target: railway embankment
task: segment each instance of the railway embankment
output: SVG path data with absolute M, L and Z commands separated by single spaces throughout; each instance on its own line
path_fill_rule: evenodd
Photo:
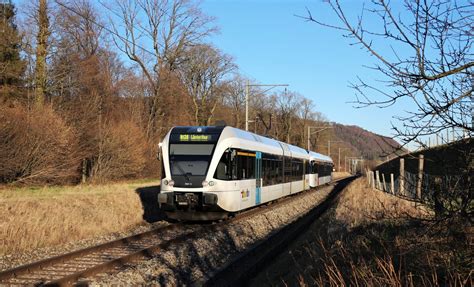
M 14 188 L 5 187 L 0 190 L 0 232 L 0 270 L 74 250 L 94 245 L 123 237 L 127 235 L 148 230 L 165 223 L 160 221 L 161 216 L 152 205 L 157 202 L 156 198 L 159 188 L 158 181 L 154 182 L 147 181 L 98 185 L 85 185 L 66 187 L 28 187 Z
M 141 260 L 120 264 L 119 268 L 89 278 L 85 276 L 81 281 L 96 286 L 121 285 L 142 285 L 153 284 L 170 286 L 206 283 L 246 254 L 279 241 L 278 237 L 286 237 L 293 232 L 283 232 L 309 218 L 308 214 L 316 215 L 301 228 L 297 228 L 289 243 L 280 244 L 277 253 L 273 248 L 271 260 L 259 261 L 260 265 L 255 267 L 257 276 L 244 276 L 246 285 L 364 285 L 465 285 L 472 282 L 472 239 L 469 235 L 470 229 L 458 222 L 433 222 L 431 212 L 419 203 L 409 201 L 369 188 L 362 177 L 334 196 L 334 184 L 327 186 L 259 208 L 240 218 L 213 224 L 188 224 L 175 226 L 184 233 L 197 229 L 202 230 L 193 236 L 181 236 L 178 244 L 162 243 L 158 249 Z M 166 224 L 153 206 L 156 202 L 157 186 L 152 183 L 123 185 L 121 204 L 133 206 L 137 214 L 123 218 L 125 224 L 121 232 L 114 232 L 22 253 L 23 257 L 5 255 L 0 259 L 5 268 L 111 240 Z M 71 199 L 78 191 L 63 191 L 56 196 Z M 110 200 L 108 190 L 96 191 L 97 196 Z M 34 195 L 39 199 L 48 191 L 44 190 Z M 16 199 L 28 198 L 26 190 L 24 195 L 18 194 Z M 116 215 L 111 210 L 104 208 L 111 218 Z M 324 205 L 328 206 L 319 213 L 314 211 Z M 146 220 L 159 220 L 153 224 L 145 224 Z M 166 235 L 156 237 L 166 241 Z M 80 216 L 76 211 L 70 216 Z M 84 223 L 84 219 L 79 219 L 78 224 Z M 120 194 L 116 185 L 113 189 Z M 235 282 L 225 281 L 227 285 Z
M 314 222 L 309 229 L 296 240 L 247 284 L 251 286 L 374 286 L 468 286 L 473 284 L 473 253 L 472 249 L 473 239 L 472 229 L 464 222 L 451 221 L 441 222 L 432 220 L 432 213 L 422 205 L 368 187 L 364 178 L 360 178 L 348 186 L 335 205 L 323 216 Z
M 2 270 L 57 255 L 111 241 L 132 234 L 169 224 L 161 220 L 160 214 L 156 212 L 156 198 L 159 188 L 151 183 L 135 184 L 93 187 L 83 190 L 87 186 L 57 190 L 44 188 L 39 190 L 18 189 L 15 194 L 6 192 L 2 204 L 7 205 L 23 201 L 29 204 L 38 203 L 26 212 L 21 212 L 17 215 L 11 213 L 7 215 L 22 220 L 24 230 L 13 228 L 14 224 L 9 221 L 10 232 L 16 230 L 19 235 L 20 230 L 25 238 L 16 244 L 10 243 L 11 253 L 4 253 L 0 259 Z M 294 221 L 322 202 L 331 191 L 332 186 L 324 186 L 315 190 L 252 210 L 235 219 L 218 224 L 188 225 L 189 230 L 198 227 L 204 230 L 197 236 L 191 236 L 178 245 L 168 244 L 170 248 L 165 248 L 150 260 L 143 260 L 137 264 L 134 262 L 121 267 L 123 272 L 109 276 L 95 278 L 94 284 L 115 284 L 126 285 L 130 284 L 165 283 L 171 285 L 205 281 L 224 264 L 258 241 L 264 241 L 267 236 Z M 68 236 L 69 232 L 80 227 L 85 224 L 84 230 L 103 230 L 99 234 L 88 232 L 85 239 L 74 240 L 75 236 Z M 122 227 L 115 226 L 119 231 L 110 233 L 101 229 L 104 222 L 111 225 L 114 220 L 122 221 Z M 38 237 L 43 247 L 34 247 L 33 241 L 34 234 L 43 235 Z M 125 214 L 117 215 L 117 211 L 124 212 L 122 204 L 130 208 Z M 43 218 L 32 223 L 25 220 L 31 217 Z M 119 197 L 118 201 L 112 200 L 110 192 Z M 144 224 L 144 221 L 159 220 L 153 224 Z M 105 207 L 112 204 L 119 205 L 114 207 Z M 97 214 L 90 215 L 92 209 Z M 62 233 L 64 243 L 60 241 Z M 88 282 L 94 279 L 84 278 Z M 59 205 L 62 209 L 54 210 Z M 75 232 L 76 237 L 82 232 Z M 56 235 L 49 239 L 48 235 Z M 105 221 L 103 215 L 110 221 Z M 87 199 L 83 198 L 86 192 Z
M 269 235 L 292 223 L 321 203 L 333 189 L 333 185 L 320 187 L 316 191 L 307 192 L 284 204 L 275 203 L 271 205 L 258 208 L 258 212 L 242 219 L 218 226 L 217 228 L 210 224 L 208 230 L 196 238 L 190 238 L 178 245 L 174 245 L 154 256 L 149 260 L 139 262 L 135 264 L 131 264 L 121 272 L 110 275 L 105 275 L 90 282 L 92 286 L 125 285 L 152 285 L 173 286 L 202 284 L 223 267 L 258 242 L 264 242 Z

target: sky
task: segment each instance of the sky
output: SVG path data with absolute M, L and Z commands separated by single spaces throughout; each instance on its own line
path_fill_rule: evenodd
M 204 40 L 213 44 L 223 52 L 233 57 L 242 75 L 260 84 L 289 84 L 288 89 L 312 100 L 316 111 L 321 113 L 330 121 L 348 125 L 356 125 L 381 135 L 393 137 L 392 124 L 400 125 L 393 117 L 413 108 L 406 102 L 400 102 L 389 108 L 382 109 L 374 106 L 363 108 L 355 108 L 355 90 L 349 87 L 350 83 L 356 82 L 358 77 L 371 82 L 383 79 L 380 74 L 364 66 L 373 66 L 377 61 L 359 46 L 351 45 L 354 41 L 346 37 L 339 31 L 307 21 L 298 16 L 307 16 L 307 8 L 315 18 L 327 23 L 338 24 L 328 4 L 321 0 L 202 0 L 200 7 L 205 14 L 215 17 L 215 25 L 219 28 L 220 32 Z M 342 0 L 342 5 L 353 21 L 362 9 L 364 0 Z M 366 14 L 363 22 L 371 28 L 379 28 L 373 16 Z M 403 13 L 402 1 L 391 1 L 393 8 Z M 384 53 L 392 53 L 380 42 L 375 44 Z M 27 1 L 18 0 L 13 2 L 21 5 Z M 381 83 L 376 84 L 384 89 Z M 406 51 L 396 51 L 402 54 Z
M 245 0 L 209 0 L 201 2 L 204 13 L 216 17 L 216 24 L 220 29 L 220 33 L 211 37 L 210 41 L 223 52 L 232 56 L 239 67 L 240 73 L 262 84 L 289 84 L 288 90 L 297 92 L 313 101 L 317 111 L 323 113 L 328 120 L 348 125 L 356 125 L 373 132 L 387 136 L 392 136 L 391 124 L 394 114 L 410 108 L 402 103 L 394 107 L 383 109 L 372 107 L 358 109 L 354 107 L 355 91 L 348 86 L 360 76 L 365 79 L 380 79 L 380 75 L 362 66 L 375 64 L 375 59 L 357 46 L 351 46 L 352 41 L 344 37 L 340 32 L 297 17 L 307 15 L 306 8 L 310 10 L 314 17 L 329 23 L 337 23 L 328 5 L 320 0 L 307 1 Z M 362 1 L 343 1 L 348 11 L 361 11 Z M 367 25 L 374 25 L 367 16 Z

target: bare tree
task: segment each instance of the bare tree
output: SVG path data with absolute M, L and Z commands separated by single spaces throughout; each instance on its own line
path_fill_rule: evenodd
M 288 143 L 292 143 L 292 136 L 294 133 L 293 127 L 293 123 L 297 117 L 297 113 L 300 107 L 301 103 L 302 96 L 298 93 L 289 91 L 289 92 L 285 91 L 285 92 L 279 94 L 277 98 L 277 113 L 280 129 L 277 136 L 280 140 L 286 141 Z
M 232 124 L 234 127 L 241 128 L 243 127 L 242 115 L 245 109 L 245 88 L 246 80 L 240 75 L 236 74 L 232 79 L 228 81 L 227 86 L 225 90 L 224 100 L 224 104 L 230 107 L 232 111 L 232 118 L 233 122 Z
M 159 88 L 161 79 L 160 72 L 164 69 L 173 70 L 181 64 L 183 52 L 192 45 L 202 41 L 205 37 L 214 32 L 215 28 L 210 25 L 213 19 L 203 14 L 198 5 L 192 1 L 184 0 L 138 0 L 134 1 L 120 0 L 113 0 L 113 8 L 107 8 L 112 12 L 111 23 L 116 35 L 115 42 L 118 48 L 127 55 L 129 59 L 136 63 L 147 80 L 151 90 L 146 129 L 146 134 L 148 138 L 152 137 L 157 127 L 157 122 L 161 117 Z
M 369 7 L 364 7 L 356 22 L 352 22 L 347 10 L 343 8 L 339 0 L 327 1 L 340 24 L 332 24 L 320 21 L 309 12 L 304 18 L 324 26 L 339 30 L 376 58 L 377 62 L 373 68 L 384 77 L 385 89 L 360 78 L 352 86 L 356 91 L 358 107 L 371 106 L 386 107 L 406 99 L 412 103 L 413 109 L 406 114 L 397 116 L 397 120 L 402 123 L 402 127 L 392 126 L 397 136 L 406 143 L 419 140 L 421 136 L 434 134 L 448 128 L 457 128 L 474 133 L 473 119 L 474 57 L 472 46 L 474 34 L 472 32 L 474 20 L 473 4 L 459 1 L 433 0 L 435 1 L 404 0 L 405 13 L 399 15 L 388 0 L 374 0 Z M 367 25 L 364 12 L 368 12 L 373 19 L 378 19 L 381 25 Z
M 300 107 L 298 111 L 298 116 L 302 124 L 298 125 L 298 130 L 299 130 L 298 134 L 300 143 L 304 143 L 307 142 L 308 133 L 307 132 L 307 127 L 315 120 L 317 115 L 314 111 L 315 110 L 313 101 L 311 100 L 306 98 L 302 98 Z
M 70 48 L 77 52 L 82 54 L 84 58 L 95 55 L 99 49 L 99 44 L 103 29 L 104 23 L 99 20 L 100 16 L 93 4 L 88 0 L 76 0 L 74 1 L 65 1 L 61 2 L 57 1 L 59 5 L 56 17 L 56 23 L 58 32 L 64 36 L 66 33 L 68 39 L 72 46 Z
M 230 56 L 223 54 L 218 50 L 208 45 L 201 44 L 191 47 L 186 53 L 186 60 L 182 65 L 180 71 L 183 83 L 187 88 L 189 95 L 192 96 L 195 121 L 195 125 L 209 125 L 217 105 L 222 102 L 224 93 L 225 80 L 225 76 L 232 72 L 236 67 Z

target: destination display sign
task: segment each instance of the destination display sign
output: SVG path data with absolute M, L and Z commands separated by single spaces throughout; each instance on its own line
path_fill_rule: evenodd
M 182 133 L 172 133 L 170 136 L 170 142 L 173 143 L 216 143 L 219 138 L 220 134 L 206 133 L 191 133 L 186 132 Z
M 179 137 L 179 141 L 184 142 L 206 142 L 211 141 L 212 137 L 211 135 L 199 134 L 180 134 Z

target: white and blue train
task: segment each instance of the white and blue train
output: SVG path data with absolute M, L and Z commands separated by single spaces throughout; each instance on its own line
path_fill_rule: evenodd
M 332 178 L 333 162 L 329 157 L 269 138 L 228 126 L 193 126 L 189 127 L 173 127 L 160 144 L 160 155 L 162 166 L 161 192 L 158 197 L 158 202 L 169 218 L 181 220 L 215 220 L 224 218 L 231 214 L 330 182 Z

